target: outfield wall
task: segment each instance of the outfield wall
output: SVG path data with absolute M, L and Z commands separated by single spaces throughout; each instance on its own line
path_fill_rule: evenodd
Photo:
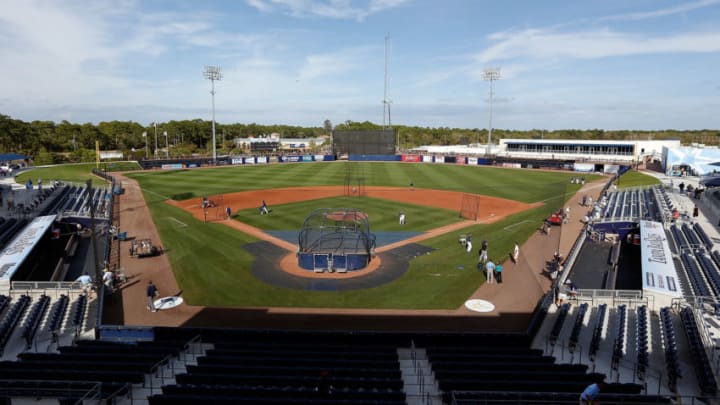
M 386 162 L 429 163 L 436 164 L 492 166 L 510 168 L 567 170 L 567 171 L 609 173 L 622 173 L 627 170 L 628 166 L 613 164 L 578 162 L 570 160 L 537 160 L 500 157 L 485 158 L 481 157 L 456 155 L 421 154 L 384 155 L 372 154 L 351 154 L 346 158 L 349 161 Z M 300 154 L 298 155 L 246 156 L 220 157 L 217 161 L 217 165 L 258 165 L 276 163 L 304 163 L 338 161 L 337 155 L 315 154 Z M 143 161 L 139 162 L 144 169 L 157 168 L 170 170 L 206 166 L 212 166 L 212 162 L 207 159 L 190 158 L 192 159 L 183 159 Z

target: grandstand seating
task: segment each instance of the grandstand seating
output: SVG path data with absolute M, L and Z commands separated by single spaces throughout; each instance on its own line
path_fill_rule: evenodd
M 617 309 L 616 329 L 617 329 L 616 337 L 614 341 L 612 359 L 613 367 L 617 368 L 620 360 L 624 355 L 626 350 L 627 328 L 627 305 L 620 305 Z
M 715 395 L 717 388 L 712 366 L 710 364 L 693 312 L 688 306 L 681 310 L 680 314 L 687 337 L 690 350 L 693 360 L 693 364 L 700 388 L 701 392 L 705 394 Z
M 34 304 L 23 325 L 22 337 L 26 339 L 26 347 L 29 348 L 40 325 L 40 323 L 50 303 L 50 298 L 46 295 L 42 295 Z
M 637 375 L 642 379 L 649 365 L 649 319 L 647 306 L 644 305 L 637 308 L 637 333 L 636 337 L 637 339 L 636 343 L 637 351 Z
M 71 312 L 70 323 L 76 330 L 77 333 L 82 327 L 83 323 L 88 300 L 86 295 L 80 295 L 76 301 Z
M 683 253 L 681 256 L 682 263 L 694 292 L 693 295 L 711 297 L 712 295 L 711 290 L 704 278 L 695 257 L 687 253 Z
M 675 332 L 669 307 L 663 307 L 660 311 L 660 324 L 662 331 L 663 346 L 665 354 L 666 366 L 668 381 L 668 388 L 675 393 L 677 390 L 677 379 L 682 377 L 679 362 L 679 357 Z
M 62 322 L 65 316 L 69 302 L 69 299 L 67 295 L 62 294 L 58 300 L 54 303 L 52 308 L 48 317 L 46 329 L 52 333 L 57 334 L 62 326 Z
M 27 295 L 22 295 L 9 309 L 0 323 L 0 355 L 3 353 L 7 343 L 16 326 L 22 317 L 31 300 Z
M 580 332 L 583 326 L 583 321 L 585 317 L 588 307 L 588 303 L 584 303 L 579 306 L 578 312 L 575 319 L 569 340 L 569 348 L 570 352 L 573 352 L 578 343 Z
M 600 345 L 602 330 L 603 329 L 607 312 L 607 304 L 599 304 L 597 312 L 596 323 L 594 326 L 593 332 L 591 340 L 589 347 L 589 355 L 591 360 L 594 360 Z
M 561 305 L 559 309 L 558 314 L 549 336 L 550 343 L 554 345 L 559 335 L 569 311 L 570 307 L 570 303 L 566 303 Z

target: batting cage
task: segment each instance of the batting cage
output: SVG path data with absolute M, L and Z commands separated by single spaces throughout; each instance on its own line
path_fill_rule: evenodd
M 299 234 L 299 243 L 298 264 L 301 268 L 318 272 L 329 271 L 343 272 L 364 269 L 371 260 L 375 246 L 375 235 L 371 233 L 367 214 L 355 208 L 321 208 L 313 211 L 308 215 Z
M 365 131 L 354 130 L 340 131 L 333 131 L 332 138 L 333 151 L 337 154 L 360 155 L 394 155 L 396 139 L 395 132 L 392 128 L 387 130 Z

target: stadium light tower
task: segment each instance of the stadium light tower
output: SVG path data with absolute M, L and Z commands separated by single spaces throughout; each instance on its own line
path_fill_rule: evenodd
M 386 117 L 387 115 L 389 120 L 389 103 L 392 103 L 387 99 L 388 81 L 388 43 L 390 39 L 389 33 L 386 33 L 385 38 L 385 51 L 384 74 L 384 93 L 382 102 L 383 104 L 383 122 L 382 126 L 383 132 L 386 128 Z
M 215 103 L 214 99 L 215 93 L 214 86 L 214 82 L 222 80 L 222 69 L 217 66 L 205 66 L 204 73 L 205 78 L 211 81 L 212 109 L 212 138 L 213 146 L 212 150 L 213 156 L 213 164 L 217 163 L 216 141 L 215 122 Z
M 483 80 L 491 82 L 490 83 L 489 114 L 489 129 L 488 134 L 487 155 L 490 155 L 491 151 L 492 127 L 493 98 L 493 82 L 501 78 L 500 73 L 500 68 L 496 67 L 497 68 L 487 68 L 483 70 Z

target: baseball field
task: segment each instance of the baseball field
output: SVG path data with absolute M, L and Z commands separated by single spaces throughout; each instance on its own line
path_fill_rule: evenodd
M 503 263 L 516 240 L 521 245 L 539 226 L 543 218 L 558 207 L 581 186 L 569 183 L 572 173 L 450 165 L 366 162 L 327 162 L 126 173 L 139 182 L 177 281 L 189 305 L 221 307 L 319 307 L 387 309 L 455 309 L 485 281 L 483 273 L 476 270 L 477 250 L 482 240 L 488 240 L 490 257 Z M 288 286 L 271 283 L 262 275 L 275 269 L 290 252 L 268 247 L 269 243 L 235 225 L 250 225 L 272 235 L 286 235 L 285 240 L 291 244 L 305 218 L 314 208 L 347 207 L 360 209 L 368 213 L 372 232 L 382 234 L 404 233 L 429 237 L 402 251 L 406 268 L 399 276 L 379 285 L 345 289 L 325 280 Z M 460 198 L 464 193 L 482 196 L 477 222 L 459 218 Z M 349 172 L 362 179 L 364 195 L 348 195 L 343 185 Z M 458 236 L 472 233 L 476 248 L 469 254 L 458 244 Z M 199 206 L 203 196 L 217 203 L 218 208 L 203 211 Z M 261 216 L 258 210 L 262 200 L 266 200 L 271 210 L 270 214 Z M 407 225 L 399 226 L 397 215 L 401 211 L 407 215 Z M 224 219 L 224 206 L 232 207 L 232 220 Z M 449 232 L 432 232 L 439 227 L 456 226 Z M 385 256 L 384 263 L 397 263 L 397 257 Z M 589 182 L 597 177 L 585 176 Z M 393 255 L 394 249 L 384 254 Z

